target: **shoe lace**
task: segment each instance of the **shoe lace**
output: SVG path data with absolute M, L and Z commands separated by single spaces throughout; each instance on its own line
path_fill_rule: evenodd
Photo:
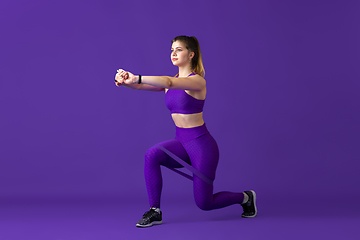
M 144 217 L 148 218 L 153 216 L 155 212 L 156 213 L 157 212 L 153 209 L 150 209 L 150 210 L 144 213 L 143 216 Z

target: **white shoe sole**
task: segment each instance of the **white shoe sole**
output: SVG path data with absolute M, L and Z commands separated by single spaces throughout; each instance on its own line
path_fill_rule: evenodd
M 255 191 L 251 190 L 249 191 L 252 192 L 253 196 L 253 201 L 255 210 L 255 214 L 251 216 L 243 216 L 241 217 L 248 218 L 252 218 L 256 216 L 257 214 L 256 198 L 256 194 Z
M 144 225 L 136 224 L 136 227 L 149 227 L 155 225 L 159 225 L 163 223 L 163 221 L 154 221 L 146 225 Z

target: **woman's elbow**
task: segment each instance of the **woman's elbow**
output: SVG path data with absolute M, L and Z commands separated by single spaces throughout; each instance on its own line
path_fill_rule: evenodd
M 168 77 L 165 82 L 165 86 L 164 87 L 168 89 L 171 88 L 171 87 L 173 84 L 170 77 Z

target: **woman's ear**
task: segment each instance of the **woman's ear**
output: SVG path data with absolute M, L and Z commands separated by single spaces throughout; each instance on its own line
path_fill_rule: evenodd
M 190 57 L 191 60 L 194 56 L 196 54 L 193 52 L 191 52 L 189 57 Z

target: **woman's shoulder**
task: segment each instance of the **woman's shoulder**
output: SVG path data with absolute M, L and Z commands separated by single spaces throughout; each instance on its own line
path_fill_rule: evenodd
M 197 80 L 197 81 L 204 82 L 206 85 L 206 81 L 205 78 L 201 75 L 197 73 L 193 74 L 195 75 L 190 76 L 188 76 Z
M 203 75 L 195 72 L 194 73 L 193 77 L 194 76 L 199 77 L 203 79 L 205 79 Z

